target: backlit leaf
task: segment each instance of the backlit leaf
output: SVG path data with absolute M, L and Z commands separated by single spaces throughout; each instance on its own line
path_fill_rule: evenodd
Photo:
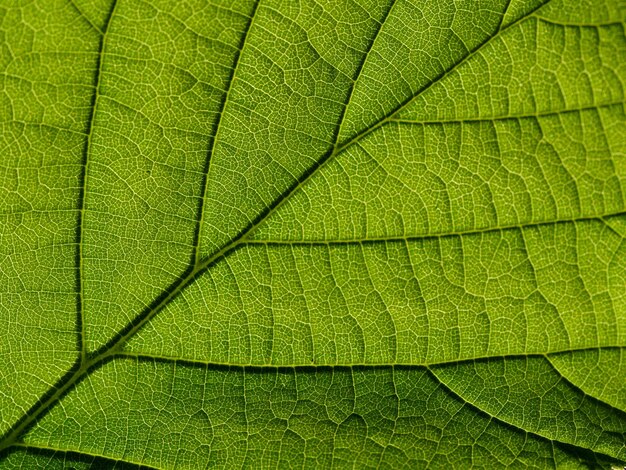
M 392 0 L 388 1 L 168 0 L 7 0 L 0 3 L 0 347 L 0 468 L 328 468 L 453 468 L 486 467 L 578 468 L 623 466 L 626 461 L 626 137 L 624 86 L 626 79 L 626 8 L 621 0 Z

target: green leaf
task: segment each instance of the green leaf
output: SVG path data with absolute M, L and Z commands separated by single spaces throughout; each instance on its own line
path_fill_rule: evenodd
M 626 464 L 626 123 L 624 92 L 626 77 L 626 10 L 621 0 L 273 1 L 8 0 L 0 6 L 0 314 L 0 468 L 408 467 L 451 468 L 483 467 L 608 468 Z

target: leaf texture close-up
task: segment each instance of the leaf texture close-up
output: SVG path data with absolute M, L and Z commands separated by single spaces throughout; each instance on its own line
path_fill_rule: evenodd
M 626 6 L 623 0 L 149 0 L 0 0 L 0 468 L 502 468 L 622 468 L 626 463 Z

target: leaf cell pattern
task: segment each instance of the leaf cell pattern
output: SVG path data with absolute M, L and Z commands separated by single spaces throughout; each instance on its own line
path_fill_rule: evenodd
M 605 468 L 626 463 L 626 117 L 623 109 L 626 68 L 625 8 L 620 0 L 280 1 L 14 0 L 0 4 L 0 144 L 2 149 L 0 219 L 0 468 L 162 468 L 253 467 L 464 468 L 468 467 Z

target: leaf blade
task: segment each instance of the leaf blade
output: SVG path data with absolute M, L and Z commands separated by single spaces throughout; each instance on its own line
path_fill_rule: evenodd
M 472 6 L 471 2 L 320 3 L 280 4 L 269 0 L 254 4 L 156 1 L 138 6 L 121 0 L 111 22 L 106 22 L 106 2 L 58 2 L 1 23 L 0 29 L 35 21 L 37 33 L 25 39 L 44 58 L 39 34 L 63 30 L 52 48 L 67 47 L 82 72 L 95 73 L 98 108 L 75 104 L 94 95 L 94 87 L 39 76 L 62 62 L 29 62 L 22 70 L 9 60 L 3 82 L 26 92 L 18 121 L 8 100 L 12 128 L 37 130 L 11 141 L 15 167 L 3 179 L 19 197 L 9 200 L 6 218 L 28 220 L 31 239 L 8 231 L 3 270 L 11 304 L 20 303 L 18 322 L 33 319 L 45 293 L 56 306 L 78 295 L 83 319 L 58 311 L 65 324 L 37 330 L 33 350 L 66 354 L 52 369 L 2 373 L 1 380 L 21 379 L 22 390 L 4 396 L 1 466 L 100 462 L 143 463 L 158 467 L 218 465 L 379 466 L 609 466 L 624 458 L 625 413 L 619 412 L 622 368 L 616 355 L 626 342 L 624 227 L 624 47 L 623 12 L 613 0 L 597 3 L 504 1 Z M 49 186 L 25 159 L 40 151 L 66 179 Z M 40 273 L 25 266 L 40 254 L 31 246 L 46 242 Z M 94 63 L 93 39 L 106 32 L 107 48 Z M 27 349 L 14 335 L 7 365 Z M 73 159 L 79 142 L 86 143 L 88 167 Z M 40 280 L 63 278 L 48 294 Z M 79 231 L 74 243 L 62 242 L 72 226 Z M 78 250 L 80 263 L 70 268 L 69 249 Z M 44 213 L 50 233 L 35 233 Z M 21 144 L 38 141 L 22 158 Z M 58 143 L 70 152 L 65 168 Z M 59 24 L 46 15 L 59 6 Z M 1 45 L 8 51 L 18 40 L 13 36 Z M 488 387 L 516 382 L 514 389 Z M 84 344 L 75 344 L 83 325 Z M 41 92 L 49 101 L 38 109 Z M 24 403 L 10 409 L 14 396 Z

